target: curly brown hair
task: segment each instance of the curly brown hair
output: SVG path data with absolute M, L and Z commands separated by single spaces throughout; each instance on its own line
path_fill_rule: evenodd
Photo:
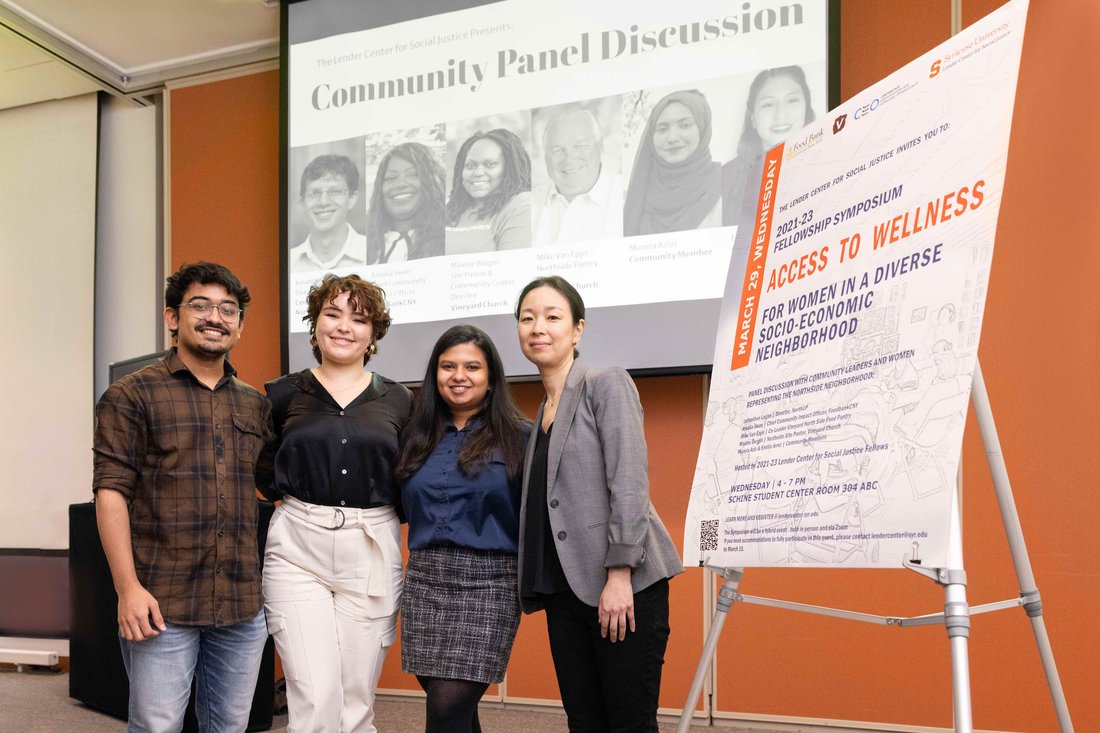
M 390 314 L 386 307 L 384 289 L 356 275 L 338 276 L 330 273 L 325 275 L 319 283 L 311 287 L 307 300 L 307 314 L 303 318 L 309 325 L 310 341 L 315 359 L 321 364 L 322 355 L 315 338 L 317 321 L 323 308 L 345 292 L 349 294 L 348 303 L 355 312 L 363 312 L 371 319 L 372 331 L 371 343 L 364 355 L 364 366 L 377 351 L 377 344 L 386 334 L 391 324 Z

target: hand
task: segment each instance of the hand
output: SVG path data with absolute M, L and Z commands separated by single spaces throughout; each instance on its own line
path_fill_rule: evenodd
M 598 613 L 602 638 L 609 638 L 612 643 L 623 640 L 626 635 L 628 627 L 631 632 L 635 631 L 635 623 L 633 603 L 634 598 L 631 583 L 631 568 L 608 568 L 608 578 L 599 600 Z
M 129 641 L 141 641 L 154 636 L 167 629 L 160 611 L 158 602 L 142 585 L 137 585 L 132 589 L 119 593 L 118 613 L 119 635 Z

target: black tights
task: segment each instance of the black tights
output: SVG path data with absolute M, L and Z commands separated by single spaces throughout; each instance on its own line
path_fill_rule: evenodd
M 437 678 L 417 675 L 418 682 L 427 694 L 425 733 L 482 733 L 478 716 L 478 703 L 488 686 L 484 683 L 455 679 Z

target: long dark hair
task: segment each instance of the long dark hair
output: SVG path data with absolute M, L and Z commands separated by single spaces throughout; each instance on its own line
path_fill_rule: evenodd
M 407 161 L 416 169 L 421 185 L 421 199 L 412 219 L 410 228 L 416 230 L 416 240 L 410 249 L 408 260 L 441 255 L 444 251 L 443 244 L 445 196 L 444 182 L 445 174 L 443 167 L 429 148 L 413 141 L 396 145 L 386 152 L 379 165 L 370 201 L 367 222 L 367 241 L 372 254 L 370 262 L 377 262 L 385 246 L 385 232 L 395 229 L 392 218 L 384 205 L 382 191 L 383 183 L 391 158 L 397 157 Z
M 444 332 L 437 341 L 430 356 L 422 385 L 416 396 L 411 417 L 402 434 L 395 475 L 399 484 L 404 484 L 426 461 L 441 439 L 450 419 L 450 411 L 438 392 L 437 367 L 441 355 L 452 347 L 463 344 L 473 344 L 481 351 L 489 369 L 488 391 L 478 416 L 482 422 L 466 442 L 458 457 L 459 468 L 465 476 L 476 476 L 485 464 L 497 454 L 503 460 L 510 481 L 518 480 L 526 447 L 526 420 L 517 408 L 506 380 L 500 356 L 490 337 L 479 328 L 469 325 L 457 325 Z
M 478 218 L 487 219 L 496 215 L 512 197 L 521 192 L 531 190 L 531 165 L 530 158 L 519 137 L 511 131 L 503 128 L 498 128 L 486 132 L 478 131 L 464 141 L 457 154 L 453 173 L 451 194 L 447 206 L 447 225 L 455 225 L 466 210 L 476 206 Z M 496 143 L 502 151 L 503 175 L 500 184 L 480 203 L 470 195 L 462 184 L 462 173 L 470 147 L 480 139 L 488 139 Z
M 765 152 L 763 142 L 752 123 L 753 110 L 762 88 L 767 81 L 775 77 L 787 77 L 799 85 L 804 95 L 806 112 L 803 125 L 808 124 L 817 118 L 812 107 L 809 86 L 803 69 L 798 66 L 786 66 L 763 70 L 757 74 L 750 86 L 742 128 L 741 136 L 738 143 L 737 152 L 738 156 L 745 156 L 745 160 L 751 160 Z

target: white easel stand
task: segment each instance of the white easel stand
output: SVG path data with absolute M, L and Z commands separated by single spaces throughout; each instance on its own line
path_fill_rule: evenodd
M 1003 601 L 1001 607 L 1023 606 L 1030 620 L 1061 732 L 1072 733 L 1073 726 L 1042 615 L 1042 604 L 1032 569 L 1004 460 L 979 362 L 975 361 L 971 398 L 986 454 L 1000 511 L 1016 573 L 1020 596 L 1016 604 Z
M 677 733 L 688 733 L 695 708 L 701 694 L 729 610 L 736 601 L 858 621 L 903 627 L 944 623 L 948 634 L 951 654 L 954 728 L 959 733 L 973 733 L 968 654 L 968 643 L 971 615 L 1022 606 L 1030 619 L 1060 729 L 1064 733 L 1073 733 L 1073 727 L 1042 616 L 1042 605 L 1033 574 L 979 363 L 975 362 L 971 397 L 990 468 L 996 495 L 1020 590 L 1019 598 L 969 608 L 966 599 L 966 575 L 963 569 L 960 494 L 957 489 L 952 503 L 946 568 L 932 568 L 907 560 L 903 565 L 945 586 L 944 612 L 909 618 L 887 617 L 774 599 L 742 595 L 737 591 L 744 572 L 742 568 L 707 568 L 725 577 L 725 581 L 720 590 L 715 613 L 677 729 Z

